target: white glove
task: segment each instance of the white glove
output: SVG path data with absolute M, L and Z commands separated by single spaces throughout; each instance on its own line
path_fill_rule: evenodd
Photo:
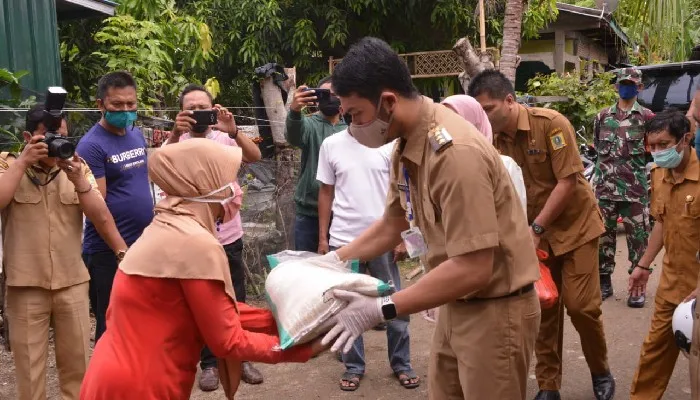
M 339 289 L 335 289 L 332 293 L 333 297 L 339 300 L 348 302 L 347 306 L 332 318 L 336 325 L 325 335 L 322 341 L 322 345 L 327 345 L 335 339 L 336 339 L 330 351 L 335 352 L 342 348 L 344 353 L 348 353 L 351 349 L 354 342 L 361 334 L 377 325 L 384 320 L 383 314 L 381 310 L 381 297 L 371 297 Z
M 313 259 L 325 262 L 336 263 L 340 263 L 341 261 L 337 254 L 336 255 L 336 251 L 331 251 L 323 255 L 317 257 L 313 257 Z

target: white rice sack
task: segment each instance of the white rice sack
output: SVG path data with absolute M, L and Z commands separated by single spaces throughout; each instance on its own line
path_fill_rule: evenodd
M 357 273 L 359 264 L 355 262 L 349 263 L 336 263 L 320 260 L 316 253 L 285 251 L 268 257 L 272 269 L 267 278 L 265 285 L 267 301 L 276 320 L 282 349 L 286 349 L 298 344 L 309 342 L 320 335 L 326 327 L 325 325 L 331 317 L 344 308 L 348 304 L 330 297 L 330 289 L 341 289 L 376 297 L 393 292 L 392 286 L 366 274 Z

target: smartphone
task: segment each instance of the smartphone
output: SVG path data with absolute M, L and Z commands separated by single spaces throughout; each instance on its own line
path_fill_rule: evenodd
M 218 121 L 217 114 L 218 116 L 218 112 L 215 108 L 211 110 L 192 110 L 193 112 L 192 118 L 195 120 L 197 125 L 216 125 Z
M 317 98 L 316 102 L 319 103 L 326 102 L 330 101 L 331 94 L 330 89 L 312 88 L 307 88 L 303 90 L 305 91 L 312 90 L 315 92 L 314 94 Z

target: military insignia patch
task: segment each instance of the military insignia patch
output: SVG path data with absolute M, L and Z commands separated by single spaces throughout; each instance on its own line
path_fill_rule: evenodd
M 550 134 L 550 138 L 553 150 L 558 150 L 566 146 L 567 144 L 562 131 L 559 127 Z
M 5 170 L 9 169 L 9 165 L 5 160 L 1 159 L 0 160 L 0 168 L 1 168 Z

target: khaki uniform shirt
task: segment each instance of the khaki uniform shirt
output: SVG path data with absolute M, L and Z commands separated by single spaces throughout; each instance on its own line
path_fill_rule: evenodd
M 669 302 L 675 304 L 680 304 L 682 300 L 696 288 L 700 269 L 696 256 L 700 239 L 700 165 L 694 150 L 690 150 L 690 159 L 683 177 L 679 182 L 675 182 L 670 170 L 663 168 L 653 168 L 651 175 L 651 212 L 655 219 L 663 223 L 663 243 L 665 251 L 657 295 Z
M 81 247 L 83 231 L 83 214 L 74 185 L 69 181 L 66 174 L 55 167 L 47 174 L 40 166 L 34 166 L 30 169 L 41 183 L 46 182 L 53 172 L 60 171 L 48 185 L 36 186 L 25 172 L 22 177 L 11 202 L 2 212 L 2 225 L 4 260 L 7 286 L 39 287 L 50 290 L 60 289 L 89 281 L 89 275 L 81 256 Z M 0 174 L 4 174 L 14 160 L 14 156 L 0 158 Z M 87 164 L 83 164 L 85 176 L 95 190 L 99 193 L 96 182 Z
M 583 176 L 583 165 L 576 144 L 573 127 L 565 117 L 556 111 L 542 108 L 526 108 L 518 104 L 519 114 L 516 134 L 498 133 L 495 139 L 495 145 L 500 152 L 514 159 L 522 169 L 527 195 L 528 222 L 532 223 L 542 210 L 545 204 L 559 180 L 576 173 L 577 183 L 565 209 L 550 225 L 543 236 L 543 246 L 549 245 L 555 257 L 567 253 L 600 236 L 605 230 L 592 188 Z
M 427 267 L 433 269 L 449 258 L 494 247 L 493 277 L 487 287 L 476 293 L 469 293 L 466 297 L 492 298 L 509 294 L 539 279 L 539 266 L 524 216 L 523 209 L 505 166 L 495 148 L 483 138 L 474 126 L 449 109 L 424 97 L 420 112 L 420 123 L 404 136 L 393 152 L 390 185 L 387 202 L 386 215 L 395 217 L 407 215 L 406 191 L 410 189 L 410 198 L 416 225 L 423 234 L 428 248 Z M 436 150 L 429 139 L 437 132 L 447 138 L 453 141 Z M 408 185 L 404 177 L 404 166 L 409 176 Z

